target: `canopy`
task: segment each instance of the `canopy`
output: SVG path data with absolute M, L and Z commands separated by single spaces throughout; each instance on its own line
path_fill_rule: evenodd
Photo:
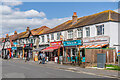
M 32 50 L 33 52 L 38 51 L 40 51 L 46 48 L 47 47 L 43 47 L 39 48 Z
M 42 52 L 53 52 L 54 50 L 59 48 L 61 46 L 50 46 L 52 47 L 48 47 L 42 50 Z
M 85 45 L 78 47 L 81 48 L 98 48 L 103 47 L 109 44 L 100 44 L 98 45 Z

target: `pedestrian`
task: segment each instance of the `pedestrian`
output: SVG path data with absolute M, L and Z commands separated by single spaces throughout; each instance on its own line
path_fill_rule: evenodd
M 45 55 L 46 54 L 42 53 L 42 64 L 45 64 Z
M 25 63 L 27 60 L 27 52 L 25 52 Z
M 9 59 L 9 50 L 7 54 L 7 59 Z
M 40 59 L 39 64 L 43 63 L 42 62 L 42 59 L 40 54 L 39 56 L 39 61 Z
M 12 56 L 11 56 L 13 59 L 13 50 L 11 53 Z

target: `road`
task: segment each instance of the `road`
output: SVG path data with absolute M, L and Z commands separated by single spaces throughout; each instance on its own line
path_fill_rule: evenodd
M 15 62 L 11 60 L 3 60 L 2 63 L 2 77 L 5 78 L 109 78 L 107 77 L 99 76 L 95 75 L 80 73 L 69 71 L 55 68 L 40 66 L 41 65 L 30 64 L 23 62 Z M 44 65 L 43 63 L 42 65 Z

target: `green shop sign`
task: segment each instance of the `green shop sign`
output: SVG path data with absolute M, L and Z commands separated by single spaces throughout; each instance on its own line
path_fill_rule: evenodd
M 81 40 L 74 40 L 72 41 L 64 41 L 63 44 L 65 46 L 71 46 L 82 45 Z

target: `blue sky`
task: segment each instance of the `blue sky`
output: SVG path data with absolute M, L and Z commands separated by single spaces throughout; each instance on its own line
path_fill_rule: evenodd
M 17 0 L 13 0 L 17 2 L 9 2 L 11 3 L 5 2 L 7 0 L 2 0 L 4 1 L 2 6 L 0 6 L 1 9 L 2 7 L 2 13 L 3 11 L 2 18 L 2 35 L 0 35 L 0 37 L 4 36 L 8 33 L 10 35 L 12 35 L 13 34 L 15 30 L 19 33 L 25 31 L 26 29 L 26 27 L 30 27 L 30 29 L 38 28 L 39 27 L 43 26 L 47 26 L 51 28 L 52 28 L 60 24 L 61 24 L 66 21 L 72 19 L 73 12 L 77 12 L 78 17 L 86 16 L 100 12 L 106 10 L 114 10 L 118 9 L 118 3 L 116 2 L 22 2 Z M 111 1 L 113 0 L 108 0 Z
M 99 12 L 106 10 L 114 10 L 118 8 L 118 3 L 116 2 L 23 2 L 23 4 L 16 7 L 20 8 L 21 11 L 31 10 L 32 9 L 39 11 L 43 11 L 46 15 L 46 16 L 48 19 L 57 18 L 69 17 L 72 16 L 73 12 L 77 12 L 78 16 L 85 16 Z

